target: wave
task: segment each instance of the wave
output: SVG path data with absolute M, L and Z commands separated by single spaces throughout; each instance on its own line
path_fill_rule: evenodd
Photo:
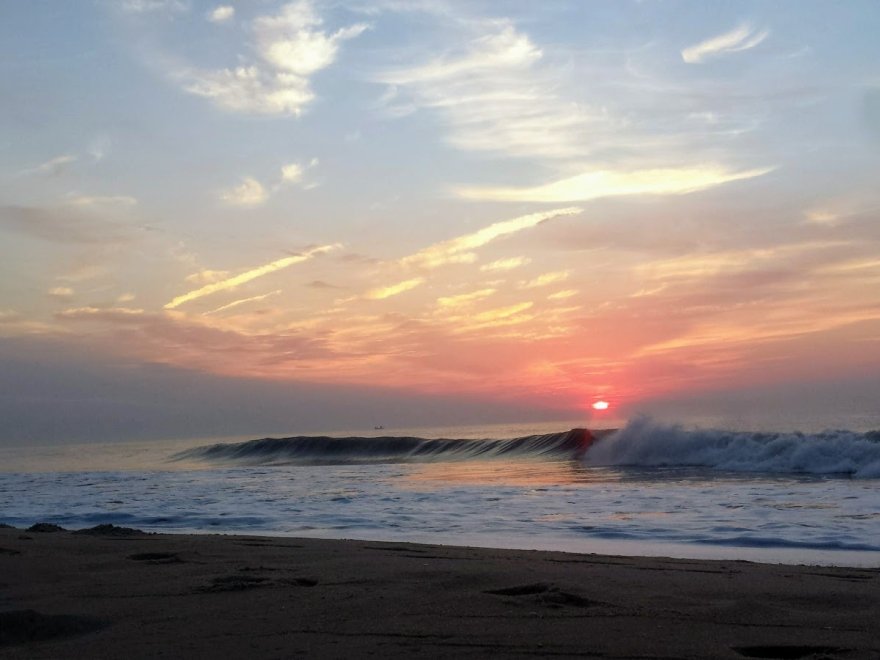
M 172 460 L 195 460 L 234 463 L 248 465 L 373 463 L 488 460 L 497 458 L 570 459 L 581 459 L 597 437 L 607 433 L 579 428 L 565 432 L 498 440 L 452 439 L 429 439 L 414 437 L 309 437 L 267 438 L 231 444 L 216 444 L 194 448 L 175 454 Z
M 766 433 L 718 430 L 686 430 L 683 426 L 658 424 L 644 417 L 630 421 L 625 427 L 594 444 L 585 455 L 587 465 L 601 466 L 683 467 L 689 466 L 741 472 L 788 473 L 823 475 L 847 475 L 857 478 L 880 478 L 880 430 L 861 433 L 844 430 L 830 430 L 819 433 Z
M 861 433 L 844 430 L 831 430 L 818 433 L 772 433 L 706 429 L 689 430 L 680 425 L 657 423 L 643 416 L 631 421 L 621 430 L 590 430 L 579 428 L 564 432 L 494 440 L 472 439 L 430 439 L 415 437 L 350 437 L 304 436 L 260 439 L 237 443 L 207 445 L 179 452 L 170 458 L 177 461 L 190 460 L 253 466 L 257 465 L 391 463 L 474 461 L 498 459 L 582 460 L 587 466 L 654 467 L 698 467 L 725 471 L 779 474 L 844 475 L 859 478 L 880 478 L 880 431 Z

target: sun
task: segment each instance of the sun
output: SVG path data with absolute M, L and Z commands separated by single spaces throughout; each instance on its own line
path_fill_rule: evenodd
M 592 403 L 592 408 L 597 411 L 603 411 L 608 409 L 610 405 L 608 401 L 602 400 L 598 400 Z

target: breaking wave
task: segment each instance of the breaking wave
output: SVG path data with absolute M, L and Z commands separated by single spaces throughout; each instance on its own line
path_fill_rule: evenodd
M 880 478 L 880 430 L 861 433 L 843 430 L 830 430 L 819 433 L 766 433 L 718 430 L 687 430 L 681 426 L 658 424 L 647 418 L 637 418 L 618 431 L 594 445 L 585 456 L 585 463 L 596 466 L 632 466 L 655 467 L 691 466 L 741 472 L 792 473 L 823 475 L 847 475 L 858 478 Z
M 415 437 L 310 437 L 268 438 L 230 444 L 217 444 L 190 449 L 174 455 L 173 460 L 195 460 L 234 463 L 248 465 L 373 463 L 483 460 L 498 458 L 573 459 L 581 458 L 594 441 L 594 434 L 585 429 L 573 429 L 566 432 L 499 440 L 451 439 L 427 439 Z
M 333 464 L 475 461 L 498 459 L 582 460 L 587 466 L 652 467 L 699 467 L 726 471 L 779 474 L 845 475 L 857 478 L 880 478 L 880 431 L 861 433 L 844 430 L 832 430 L 811 434 L 796 432 L 784 433 L 752 432 L 712 429 L 689 430 L 682 426 L 656 423 L 648 418 L 637 418 L 619 430 L 590 431 L 586 429 L 508 439 L 430 439 L 415 437 L 348 437 L 306 436 L 261 439 L 229 444 L 216 444 L 193 448 L 173 455 L 173 461 L 191 460 L 242 465 Z

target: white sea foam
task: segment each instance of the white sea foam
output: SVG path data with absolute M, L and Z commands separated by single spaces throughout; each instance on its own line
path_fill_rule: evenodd
M 688 430 L 681 426 L 656 423 L 649 418 L 643 417 L 631 421 L 624 428 L 594 445 L 586 454 L 585 461 L 590 465 L 640 466 L 652 467 L 693 466 L 742 472 L 795 473 L 823 475 L 844 474 L 859 478 L 880 478 L 880 436 L 877 432 L 859 433 L 843 430 L 831 430 L 812 434 L 794 433 L 758 433 L 738 431 L 704 429 Z

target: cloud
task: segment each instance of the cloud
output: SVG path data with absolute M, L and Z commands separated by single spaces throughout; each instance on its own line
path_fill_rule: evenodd
M 486 288 L 463 294 L 438 298 L 437 303 L 438 307 L 443 308 L 454 308 L 469 305 L 474 302 L 481 300 L 490 296 L 497 291 L 491 288 Z
M 285 183 L 298 183 L 302 180 L 304 173 L 303 167 L 298 163 L 290 163 L 281 167 L 281 180 Z
M 684 62 L 692 64 L 703 62 L 705 59 L 728 53 L 743 51 L 755 47 L 765 40 L 770 34 L 769 30 L 763 30 L 756 32 L 754 28 L 747 23 L 742 23 L 731 31 L 712 37 L 692 46 L 686 48 L 681 51 L 681 55 Z
M 226 22 L 233 18 L 235 13 L 234 7 L 230 5 L 220 5 L 209 11 L 207 15 L 208 20 L 213 23 L 221 23 Z
M 20 175 L 29 175 L 36 174 L 52 176 L 57 176 L 63 172 L 70 164 L 77 161 L 78 157 L 73 154 L 63 154 L 34 167 L 21 171 Z
M 868 213 L 875 213 L 880 210 L 880 204 L 876 198 L 856 195 L 829 200 L 807 209 L 804 213 L 806 223 L 820 226 L 833 227 Z
M 68 320 L 108 320 L 132 322 L 138 322 L 145 314 L 144 310 L 136 308 L 116 307 L 108 308 L 89 306 L 84 307 L 74 308 L 67 309 L 57 313 L 56 317 Z
M 96 325 L 93 336 L 99 337 L 104 350 L 123 350 L 130 358 L 139 357 L 154 364 L 164 364 L 239 377 L 278 378 L 282 376 L 301 376 L 304 368 L 329 366 L 323 361 L 332 358 L 345 358 L 329 351 L 323 338 L 304 335 L 291 330 L 282 333 L 250 333 L 237 330 L 224 320 L 202 316 L 191 316 L 176 312 L 152 313 L 138 309 L 83 307 L 70 309 L 55 314 L 55 318 L 66 323 L 87 323 Z
M 645 282 L 672 282 L 679 286 L 687 282 L 705 283 L 719 275 L 765 271 L 777 274 L 787 271 L 800 271 L 804 273 L 815 268 L 816 262 L 823 263 L 839 250 L 852 251 L 853 243 L 848 240 L 823 240 L 798 242 L 773 246 L 698 253 L 693 252 L 673 258 L 645 262 L 638 265 L 636 271 Z
M 89 207 L 114 206 L 132 207 L 138 204 L 138 200 L 134 197 L 121 195 L 113 196 L 97 196 L 77 195 L 67 199 L 67 203 L 74 206 Z
M 268 199 L 269 193 L 261 183 L 252 177 L 247 176 L 242 179 L 240 184 L 229 189 L 220 192 L 220 198 L 221 200 L 230 205 L 244 207 L 252 207 L 261 205 Z
M 482 26 L 491 25 L 491 31 L 470 41 L 463 52 L 452 53 L 410 68 L 387 70 L 378 74 L 377 80 L 390 85 L 381 102 L 392 116 L 402 116 L 422 107 L 435 111 L 448 122 L 452 129 L 447 141 L 455 147 L 467 151 L 490 152 L 525 157 L 566 158 L 584 156 L 584 142 L 582 137 L 588 129 L 591 117 L 585 108 L 560 98 L 555 91 L 558 87 L 558 68 L 539 66 L 544 54 L 528 36 L 514 28 L 507 20 L 483 21 Z
M 375 288 L 367 292 L 365 297 L 374 300 L 380 300 L 395 296 L 406 291 L 416 288 L 425 282 L 425 278 L 421 277 L 417 277 L 400 282 L 389 286 L 383 287 Z
M 66 153 L 55 157 L 34 167 L 23 170 L 19 173 L 22 176 L 32 175 L 55 176 L 59 176 L 67 170 L 69 166 L 82 160 L 81 156 L 74 153 Z M 110 150 L 111 142 L 109 138 L 105 136 L 99 136 L 90 142 L 85 150 L 86 154 L 96 163 L 102 160 Z
M 463 257 L 472 262 L 469 252 L 495 240 L 536 226 L 553 218 L 566 215 L 575 215 L 581 213 L 582 209 L 575 207 L 570 207 L 522 216 L 513 219 L 495 223 L 476 232 L 451 239 L 431 246 L 400 260 L 401 265 L 431 269 L 451 263 L 460 263 Z
M 480 266 L 480 270 L 485 272 L 490 271 L 504 271 L 511 270 L 530 263 L 531 259 L 527 257 L 514 257 L 510 258 L 500 259 L 487 264 Z
M 173 309 L 187 302 L 222 291 L 234 288 L 258 278 L 273 273 L 337 248 L 337 245 L 325 245 L 308 250 L 301 254 L 280 259 L 247 271 L 233 277 L 206 285 L 200 288 L 178 296 L 164 306 L 165 309 Z
M 246 207 L 258 206 L 264 203 L 284 186 L 289 185 L 296 185 L 307 190 L 316 186 L 317 184 L 307 182 L 305 178 L 308 171 L 319 163 L 318 158 L 314 158 L 305 166 L 298 162 L 292 162 L 281 166 L 280 176 L 276 183 L 268 187 L 253 177 L 249 176 L 243 177 L 240 184 L 229 189 L 220 192 L 220 199 L 230 205 Z
M 319 162 L 318 158 L 313 158 L 305 165 L 299 162 L 294 162 L 288 163 L 282 166 L 280 180 L 276 187 L 291 184 L 299 185 L 305 188 L 309 188 L 314 187 L 314 184 L 309 184 L 305 179 L 307 172 L 317 166 Z
M 87 213 L 87 207 L 55 208 L 0 206 L 0 229 L 5 228 L 29 236 L 57 243 L 74 244 L 117 244 L 129 241 L 133 238 L 133 227 L 106 219 L 93 212 Z
M 185 86 L 186 91 L 212 100 L 224 109 L 236 112 L 259 114 L 299 116 L 303 110 L 316 97 L 311 90 L 307 79 L 292 75 L 268 74 L 256 66 L 234 68 L 215 71 L 191 71 L 185 76 L 191 80 Z
M 205 313 L 206 315 L 218 313 L 251 302 L 256 302 L 281 293 L 280 289 L 260 295 L 239 299 L 223 305 Z
M 109 270 L 107 266 L 102 264 L 97 264 L 92 261 L 80 263 L 80 264 L 62 274 L 58 275 L 59 280 L 72 283 L 78 283 L 96 279 L 108 274 Z
M 69 287 L 53 287 L 46 293 L 51 297 L 61 299 L 68 299 L 74 295 L 74 290 Z
M 472 315 L 466 322 L 460 324 L 453 328 L 452 332 L 456 334 L 494 327 L 515 325 L 532 320 L 535 316 L 520 314 L 534 306 L 534 302 L 522 302 L 499 308 L 492 309 Z
M 520 188 L 504 187 L 458 187 L 455 192 L 458 196 L 464 199 L 521 202 L 544 202 L 553 203 L 591 200 L 606 197 L 643 194 L 672 195 L 691 193 L 734 181 L 758 177 L 770 172 L 775 168 L 762 168 L 740 171 L 730 171 L 720 165 L 709 165 L 685 168 L 663 168 L 631 171 L 595 170 L 541 186 Z
M 319 29 L 323 22 L 308 0 L 301 0 L 283 6 L 277 15 L 256 17 L 251 26 L 257 58 L 238 67 L 215 70 L 188 69 L 177 73 L 186 91 L 210 99 L 222 108 L 236 112 L 258 114 L 299 116 L 315 97 L 310 85 L 310 77 L 333 63 L 343 42 L 361 34 L 368 26 L 364 24 L 350 25 L 331 34 Z
M 254 22 L 254 32 L 256 36 L 258 50 L 262 58 L 273 65 L 277 69 L 301 76 L 308 76 L 332 64 L 336 57 L 341 42 L 358 36 L 367 28 L 367 24 L 358 24 L 343 28 L 330 35 L 316 29 L 322 25 L 323 21 L 316 13 L 310 2 L 302 0 L 298 2 L 285 5 L 278 15 L 257 18 Z
M 218 270 L 204 269 L 185 277 L 185 281 L 192 284 L 200 284 L 202 285 L 209 284 L 229 278 L 229 271 L 223 270 Z
M 536 288 L 563 281 L 570 277 L 570 271 L 559 271 L 542 274 L 538 277 L 523 284 L 521 288 Z
M 123 11 L 127 13 L 138 14 L 143 14 L 161 12 L 182 12 L 188 10 L 188 4 L 180 0 L 124 0 L 117 6 Z
M 548 300 L 560 300 L 569 298 L 574 296 L 578 294 L 578 290 L 572 289 L 562 290 L 554 293 L 547 296 Z

